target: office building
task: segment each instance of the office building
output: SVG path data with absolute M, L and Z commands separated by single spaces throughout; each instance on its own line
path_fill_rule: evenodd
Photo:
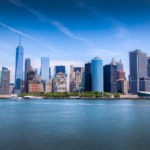
M 10 88 L 9 92 L 10 96 L 12 94 L 14 94 L 15 83 L 14 85 L 14 83 L 10 83 Z
M 89 91 L 88 92 L 92 91 L 92 87 L 91 74 L 91 62 L 89 62 L 85 64 L 85 75 L 84 73 L 85 79 L 84 83 L 85 87 L 84 85 L 85 88 L 85 91 Z
M 26 85 L 27 85 L 27 75 L 29 73 L 31 65 L 31 61 L 30 58 L 26 58 L 25 61 L 25 80 L 24 81 L 25 85 Z M 25 86 L 25 92 L 27 92 L 27 87 L 28 86 Z
M 148 57 L 148 77 L 150 77 L 150 57 Z
M 50 81 L 52 77 L 51 70 L 51 66 L 49 69 L 49 79 Z
M 103 92 L 103 60 L 98 57 L 95 57 L 93 60 L 92 58 L 91 67 L 92 72 L 91 70 L 92 74 L 91 74 L 92 76 L 92 91 L 97 92 Z
M 66 74 L 66 70 L 65 66 L 55 66 L 55 74 L 62 72 L 64 74 Z
M 84 90 L 84 86 L 82 82 L 83 82 L 83 77 L 84 73 L 83 75 L 84 69 L 84 67 L 74 67 L 72 64 L 70 67 L 70 90 L 71 92 L 82 91 Z
M 40 93 L 44 92 L 43 85 L 41 81 L 41 77 L 39 75 L 35 75 L 35 71 L 34 73 L 32 66 L 30 66 L 30 70 L 27 74 L 27 89 L 28 93 Z
M 41 75 L 42 81 L 49 80 L 49 57 L 42 57 L 41 60 Z
M 113 63 L 109 64 L 104 66 L 104 92 L 115 93 L 117 93 L 118 89 L 117 91 L 117 65 Z
M 138 91 L 140 91 L 140 78 L 147 78 L 148 74 L 148 68 L 147 70 L 148 63 L 147 58 L 147 54 L 143 52 L 140 50 L 136 50 L 129 53 L 129 57 L 130 73 L 129 80 L 130 88 L 130 92 L 133 94 L 137 94 Z
M 126 95 L 128 94 L 129 90 L 129 84 L 127 80 L 125 79 L 119 79 L 117 82 L 118 93 L 122 93 Z
M 1 85 L 1 94 L 4 95 L 9 95 L 10 85 L 10 70 L 9 72 L 8 68 L 4 67 L 2 67 L 2 72 Z
M 19 45 L 16 49 L 16 58 L 15 73 L 15 93 L 19 95 L 21 93 L 22 87 L 23 73 L 23 65 L 24 51 L 23 47 L 21 46 L 21 42 L 19 42 Z
M 51 93 L 52 91 L 52 81 L 50 80 L 46 80 L 45 85 L 45 87 L 44 92 L 47 93 Z
M 65 74 L 61 72 L 58 73 L 54 75 L 56 76 L 54 77 L 52 83 L 52 87 L 53 93 L 60 92 L 66 92 L 67 90 L 67 78 Z
M 140 88 L 139 86 L 139 91 L 149 91 L 150 93 L 150 78 L 140 78 L 140 82 L 139 80 L 140 83 L 139 84 Z
M 1 89 L 1 85 L 2 75 L 2 71 L 0 71 L 0 87 Z

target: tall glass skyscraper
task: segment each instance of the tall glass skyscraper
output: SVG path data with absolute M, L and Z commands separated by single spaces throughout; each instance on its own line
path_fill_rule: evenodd
M 92 58 L 92 63 L 91 67 L 92 71 L 92 91 L 99 92 L 103 92 L 103 60 L 98 57 L 97 57 L 93 59 Z
M 42 81 L 50 80 L 49 79 L 49 57 L 41 57 L 41 75 Z
M 91 80 L 91 62 L 87 63 L 85 65 L 85 91 L 91 91 L 92 90 L 92 86 L 90 85 L 92 85 Z
M 29 73 L 31 65 L 31 61 L 30 58 L 26 58 L 25 61 L 25 73 L 24 82 L 25 88 L 25 92 L 27 92 L 27 85 L 28 87 L 27 82 L 27 74 Z
M 19 45 L 16 49 L 16 59 L 15 74 L 15 90 L 17 94 L 20 94 L 21 90 L 22 83 L 23 77 L 23 65 L 24 51 L 23 46 L 22 48 L 21 43 L 19 43 Z
M 25 82 L 27 78 L 27 73 L 29 72 L 31 64 L 31 62 L 30 58 L 26 58 L 25 61 Z

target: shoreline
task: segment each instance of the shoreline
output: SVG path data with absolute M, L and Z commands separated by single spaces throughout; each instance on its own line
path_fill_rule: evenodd
M 104 98 L 96 97 L 98 98 L 88 97 L 84 97 L 76 98 L 62 97 L 46 97 L 32 98 L 28 98 L 16 99 L 18 98 L 14 99 L 16 98 L 12 99 L 11 96 L 9 99 L 8 97 L 4 98 L 0 97 L 0 99 L 5 100 L 3 99 L 8 100 L 57 100 L 55 99 L 60 100 L 150 100 L 150 98 Z

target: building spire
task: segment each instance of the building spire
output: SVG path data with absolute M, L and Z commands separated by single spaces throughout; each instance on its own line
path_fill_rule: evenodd
M 21 35 L 19 33 L 19 46 L 21 46 Z

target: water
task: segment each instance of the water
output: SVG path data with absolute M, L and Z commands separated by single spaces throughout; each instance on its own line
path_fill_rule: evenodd
M 18 101 L 4 100 L 0 100 L 0 150 L 150 150 L 150 101 L 142 100 L 113 100 L 109 101 L 105 100 L 28 100 Z

